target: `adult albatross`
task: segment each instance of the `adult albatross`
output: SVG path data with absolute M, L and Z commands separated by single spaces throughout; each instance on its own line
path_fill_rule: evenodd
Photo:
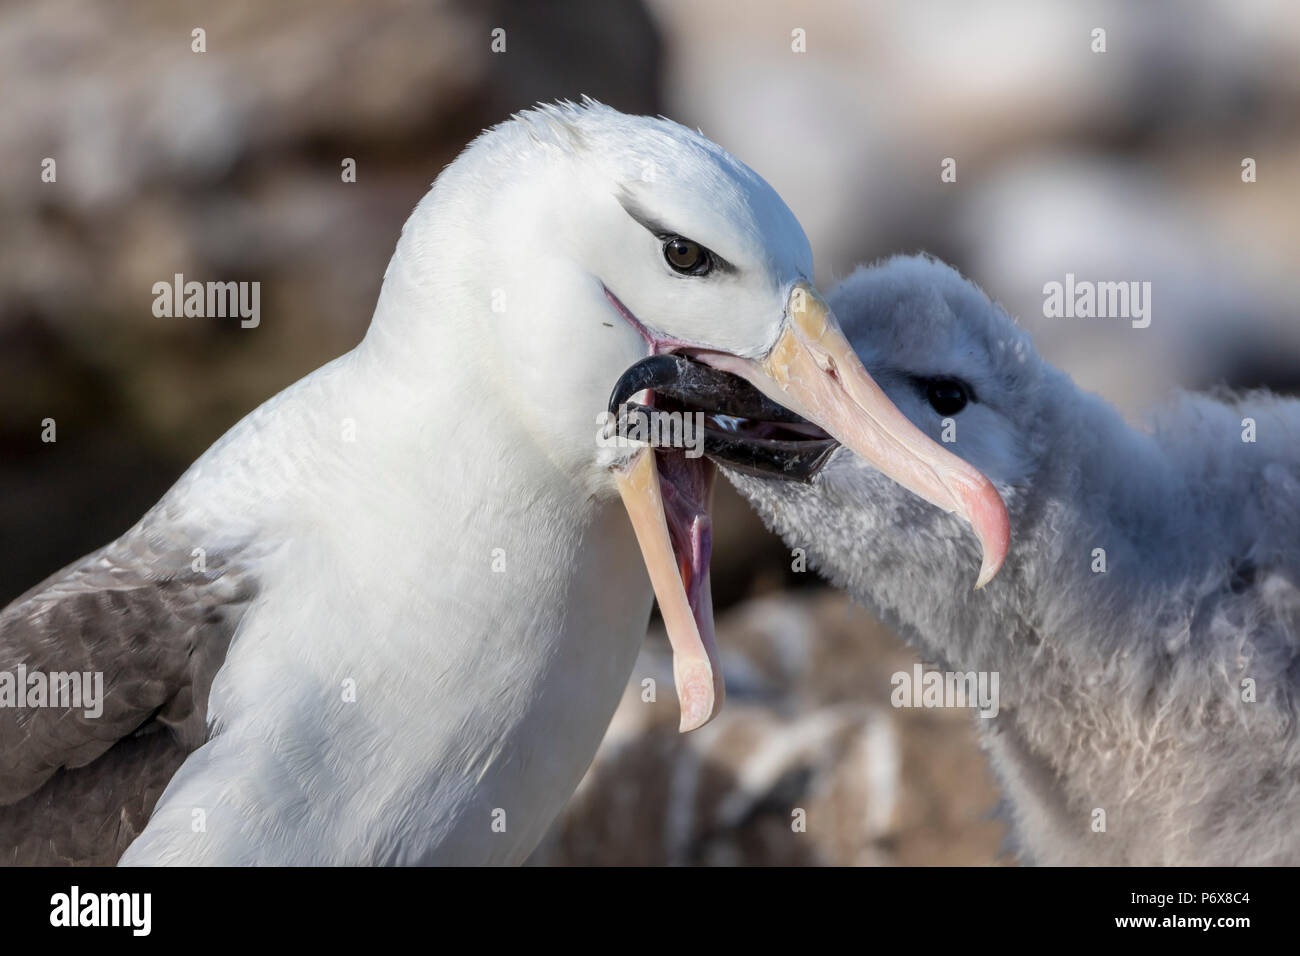
M 624 443 L 598 423 L 613 385 L 628 400 L 638 382 L 655 385 L 640 406 L 668 416 L 673 393 L 691 393 L 691 369 L 717 364 L 738 375 L 717 392 L 722 411 L 795 410 L 929 499 L 967 515 L 986 548 L 982 579 L 995 572 L 1006 547 L 1006 514 L 992 486 L 968 465 L 927 440 L 882 398 L 810 285 L 811 250 L 795 218 L 766 182 L 704 137 L 665 120 L 629 117 L 590 101 L 531 110 L 481 135 L 440 176 L 403 228 L 368 333 L 357 348 L 275 396 L 228 432 L 122 537 L 43 582 L 0 613 L 0 675 L 102 674 L 102 712 L 32 696 L 0 710 L 0 844 L 10 862 L 112 861 L 136 864 L 517 863 L 533 848 L 588 766 L 628 677 L 656 592 L 672 642 L 684 730 L 707 721 L 721 701 L 708 592 L 710 461 L 689 451 Z M 830 439 L 799 421 L 767 434 L 729 434 L 725 415 L 710 422 L 705 449 L 778 472 Z
M 828 298 L 867 368 L 903 413 L 989 476 L 1004 495 L 1013 525 L 1012 546 L 1000 577 L 977 595 L 963 581 L 969 546 L 956 522 L 839 452 L 810 486 L 732 473 L 737 485 L 786 539 L 944 670 L 1000 674 L 997 716 L 977 719 L 1011 817 L 1013 841 L 1025 861 L 1049 864 L 1300 864 L 1300 515 L 1300 402 L 1261 392 L 1234 396 L 1182 395 L 1140 431 L 1037 356 L 1029 337 L 976 287 L 944 264 L 922 257 L 899 257 L 852 274 Z

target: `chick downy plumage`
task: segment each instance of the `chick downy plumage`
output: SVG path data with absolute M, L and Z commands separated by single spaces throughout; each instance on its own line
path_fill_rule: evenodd
M 897 257 L 850 275 L 829 299 L 866 367 L 911 421 L 955 452 L 992 478 L 1009 507 L 1012 550 L 998 577 L 980 591 L 971 590 L 970 568 L 978 549 L 963 523 L 909 494 L 852 456 L 839 452 L 814 484 L 805 487 L 736 474 L 728 475 L 791 547 L 803 547 L 817 568 L 897 629 L 928 661 L 944 670 L 998 672 L 1001 703 L 996 717 L 975 718 L 1003 792 L 1014 847 L 1023 861 L 1047 864 L 1275 864 L 1300 862 L 1300 743 L 1297 739 L 1297 686 L 1300 658 L 1300 402 L 1266 393 L 1178 395 L 1139 429 L 1038 356 L 1029 337 L 1005 312 L 953 269 L 928 257 Z M 943 416 L 929 402 L 936 382 L 965 389 L 968 400 L 960 410 Z

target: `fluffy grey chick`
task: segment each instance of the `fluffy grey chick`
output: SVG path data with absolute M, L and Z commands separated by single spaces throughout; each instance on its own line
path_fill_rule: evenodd
M 922 655 L 947 670 L 998 672 L 1001 707 L 996 717 L 979 720 L 982 738 L 1003 788 L 1014 846 L 1024 861 L 1046 864 L 1300 864 L 1300 750 L 1297 731 L 1300 642 L 1300 402 L 1260 392 L 1236 396 L 1182 394 L 1139 430 L 1038 356 L 1028 335 L 979 289 L 948 266 L 927 257 L 897 257 L 854 273 L 831 295 L 831 304 L 868 370 L 909 419 L 951 449 L 994 481 L 1008 506 L 1012 529 L 1011 553 L 1000 574 L 981 591 L 972 590 L 970 569 L 980 555 L 965 523 L 921 500 L 841 450 L 811 486 L 728 474 L 791 547 L 803 547 L 817 568 L 896 628 Z

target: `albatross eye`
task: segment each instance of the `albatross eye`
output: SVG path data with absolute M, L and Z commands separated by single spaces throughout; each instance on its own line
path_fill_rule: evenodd
M 705 275 L 711 270 L 711 262 L 708 252 L 696 242 L 680 236 L 670 236 L 665 239 L 663 248 L 665 259 L 673 270 L 684 275 Z
M 941 416 L 949 417 L 962 411 L 970 399 L 968 387 L 963 383 L 953 379 L 935 379 L 926 383 L 926 396 L 933 409 Z

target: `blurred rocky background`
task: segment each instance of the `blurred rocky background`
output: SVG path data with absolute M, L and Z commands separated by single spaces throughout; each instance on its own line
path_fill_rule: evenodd
M 127 528 L 207 445 L 265 398 L 360 340 L 402 221 L 439 171 L 479 129 L 537 101 L 588 94 L 629 112 L 663 113 L 706 132 L 770 180 L 803 221 L 825 285 L 883 254 L 927 250 L 958 266 L 1024 322 L 1047 357 L 1134 417 L 1178 386 L 1300 387 L 1300 312 L 1292 290 L 1300 240 L 1300 11 L 1290 0 L 814 2 L 795 0 L 348 1 L 11 0 L 0 5 L 0 602 Z M 889 674 L 910 668 L 913 656 L 863 611 L 791 569 L 790 554 L 723 488 L 713 575 L 730 697 L 722 718 L 699 733 L 679 738 L 664 641 L 653 628 L 606 743 L 568 812 L 533 859 L 539 863 L 977 864 L 1002 861 L 995 788 L 973 739 L 971 714 L 889 708 Z M 1152 325 L 1043 317 L 1043 285 L 1070 272 L 1082 279 L 1152 282 Z M 261 282 L 261 324 L 153 316 L 151 285 L 174 276 Z M 1243 158 L 1257 161 L 1258 182 L 1242 183 Z M 943 159 L 956 159 L 957 182 L 940 182 Z M 58 442 L 41 442 L 44 419 L 55 419 Z M 343 159 L 356 160 L 356 183 L 341 181 Z M 194 28 L 205 30 L 206 53 L 191 52 Z M 46 157 L 57 160 L 55 183 L 40 178 Z M 505 30 L 505 52 L 491 50 L 495 29 Z
M 563 818 L 531 859 L 532 864 L 723 865 L 973 865 L 1003 862 L 1004 827 L 991 816 L 998 792 L 976 740 L 969 710 L 891 708 L 891 674 L 912 669 L 915 658 L 883 625 L 836 592 L 803 590 L 755 596 L 722 613 L 716 623 L 728 696 L 718 718 L 686 736 L 677 732 L 680 711 L 673 691 L 671 650 L 661 627 L 652 627 L 602 748 Z

